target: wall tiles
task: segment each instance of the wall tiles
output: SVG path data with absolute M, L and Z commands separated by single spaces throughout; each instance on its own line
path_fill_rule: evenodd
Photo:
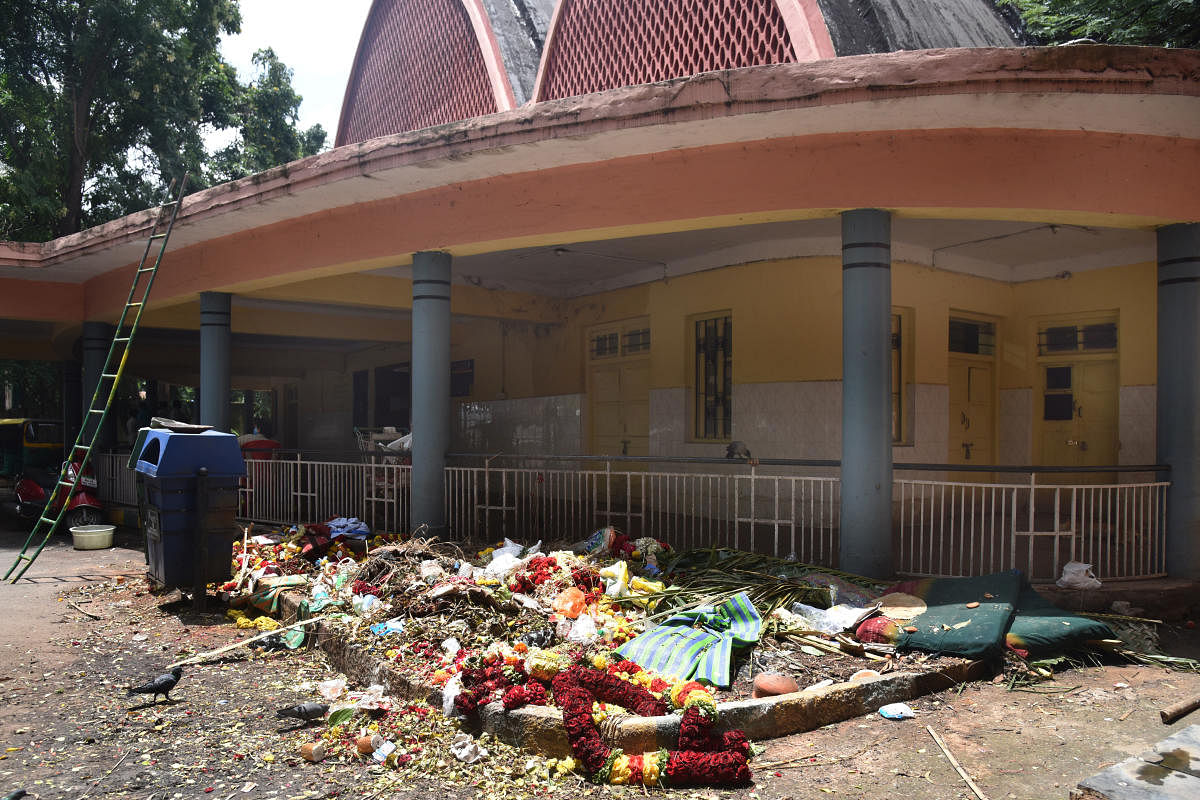
M 521 454 L 578 454 L 584 451 L 581 410 L 586 397 L 582 394 L 559 395 L 478 402 L 459 403 L 452 438 L 452 449 L 461 452 Z
M 1029 465 L 1032 461 L 1032 429 L 1033 421 L 1032 410 L 1033 396 L 1031 388 L 1001 389 L 999 395 L 998 444 L 997 463 L 1004 465 Z
M 1157 392 L 1156 386 L 1121 386 L 1119 392 L 1119 434 L 1120 448 L 1118 456 L 1118 464 L 1153 464 L 1156 460 L 1156 414 Z

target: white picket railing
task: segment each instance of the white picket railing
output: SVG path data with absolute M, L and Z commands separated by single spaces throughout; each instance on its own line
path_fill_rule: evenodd
M 1025 484 L 975 483 L 915 480 L 895 480 L 900 509 L 896 527 L 897 572 L 919 576 L 966 576 L 1017 568 L 1035 580 L 1054 580 L 1068 561 L 1089 562 L 1103 580 L 1159 576 L 1166 573 L 1164 545 L 1166 482 L 1103 484 L 1038 484 L 1036 474 Z
M 765 474 L 760 468 L 732 465 L 711 472 L 613 468 L 615 462 L 577 461 L 549 467 L 480 465 L 446 467 L 447 524 L 457 537 L 493 542 L 504 536 L 529 540 L 581 539 L 600 527 L 612 525 L 634 537 L 653 536 L 680 548 L 728 546 L 835 567 L 838 549 L 840 486 L 838 477 Z M 903 575 L 926 576 L 976 575 L 1015 567 L 1040 580 L 1057 578 L 1067 560 L 1090 562 L 1103 580 L 1164 575 L 1165 482 L 1082 485 L 1038 484 L 1034 475 L 1024 484 L 897 479 L 894 484 L 894 543 L 896 570 Z M 241 489 L 240 517 L 281 526 L 339 516 L 357 516 L 375 531 L 407 531 L 411 466 L 281 459 L 249 461 Z M 135 474 L 125 468 L 126 455 L 106 453 L 95 458 L 102 498 L 106 503 L 137 505 Z
M 833 563 L 838 481 L 834 478 L 681 472 L 660 472 L 601 469 L 569 469 L 501 468 L 485 467 L 447 467 L 447 498 L 451 526 L 469 537 L 489 541 L 508 536 L 554 539 L 584 538 L 588 532 L 610 524 L 633 537 L 650 536 L 671 542 L 677 548 L 724 546 L 796 557 L 806 563 Z

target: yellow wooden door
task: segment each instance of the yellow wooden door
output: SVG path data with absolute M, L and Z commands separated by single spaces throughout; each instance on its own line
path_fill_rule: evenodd
M 649 359 L 639 359 L 628 361 L 607 363 L 593 365 L 591 379 L 591 401 L 593 453 L 601 455 L 647 456 L 649 451 Z
M 1116 361 L 1100 361 L 1080 364 L 1080 387 L 1076 403 L 1077 441 L 1081 456 L 1080 464 L 1088 466 L 1116 465 L 1118 456 L 1118 366 Z
M 1049 364 L 1043 365 L 1042 398 L 1041 463 L 1048 465 L 1077 466 L 1098 466 L 1115 464 L 1117 459 L 1118 437 L 1118 368 L 1116 360 L 1104 360 Z
M 994 399 L 994 368 L 991 362 L 983 359 L 951 357 L 949 364 L 950 389 L 949 424 L 949 464 L 994 464 L 994 440 L 995 422 Z M 985 477 L 977 474 L 975 480 Z

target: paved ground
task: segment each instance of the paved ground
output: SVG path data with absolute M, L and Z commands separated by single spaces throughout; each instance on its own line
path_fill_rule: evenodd
M 270 709 L 309 698 L 295 689 L 301 681 L 328 676 L 321 658 L 315 653 L 233 658 L 188 671 L 171 705 L 149 706 L 139 698 L 127 699 L 119 688 L 152 675 L 182 652 L 210 649 L 240 636 L 222 616 L 191 617 L 190 606 L 145 593 L 142 553 L 130 546 L 91 552 L 74 551 L 65 538 L 48 547 L 21 583 L 0 586 L 0 684 L 6 701 L 0 705 L 0 793 L 23 787 L 46 798 L 80 798 L 97 781 L 88 798 L 312 798 L 400 792 L 454 797 L 525 796 L 518 757 L 509 753 L 454 781 L 440 777 L 445 761 L 430 739 L 433 775 L 410 769 L 399 788 L 386 784 L 395 774 L 377 775 L 358 763 L 309 764 L 295 757 L 297 745 L 312 733 L 280 729 Z M 1009 692 L 1003 685 L 974 684 L 914 702 L 918 718 L 894 723 L 873 715 L 768 742 L 754 763 L 755 785 L 734 792 L 700 791 L 692 796 L 782 800 L 895 797 L 916 800 L 969 800 L 972 795 L 924 728 L 934 728 L 989 798 L 1062 799 L 1079 780 L 1146 748 L 1194 719 L 1163 726 L 1157 708 L 1182 697 L 1200 694 L 1200 677 L 1138 666 L 1111 666 L 1068 671 L 1035 692 Z M 25 536 L 6 520 L 0 520 L 0 558 L 6 570 Z M 642 794 L 641 790 L 598 790 L 568 780 L 554 794 Z M 1171 629 L 1163 637 L 1170 647 L 1196 648 L 1194 634 L 1176 636 Z

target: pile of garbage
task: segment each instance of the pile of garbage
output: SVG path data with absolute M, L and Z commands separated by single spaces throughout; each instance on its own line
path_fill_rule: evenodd
M 562 713 L 575 758 L 556 762 L 548 774 L 578 770 L 594 782 L 654 785 L 732 785 L 749 779 L 749 747 L 735 733 L 713 734 L 718 700 L 759 697 L 881 675 L 893 670 L 932 670 L 978 658 L 1036 669 L 1037 659 L 1079 648 L 1122 644 L 1104 623 L 1059 610 L 1035 592 L 1016 570 L 976 578 L 930 579 L 890 585 L 793 561 L 720 548 L 675 553 L 667 543 L 649 537 L 633 539 L 607 527 L 581 542 L 554 547 L 505 540 L 469 554 L 450 541 L 373 535 L 358 519 L 338 519 L 250 536 L 234 547 L 232 580 L 225 585 L 237 626 L 271 631 L 283 592 L 301 594 L 300 616 L 331 615 L 358 647 L 387 662 L 413 684 L 442 688 L 441 720 L 473 719 L 484 705 L 499 701 L 507 711 L 525 705 L 555 705 Z M 344 686 L 320 688 L 327 700 L 342 697 L 321 742 L 328 751 L 369 755 L 381 766 L 402 769 L 415 757 L 402 748 L 404 726 L 437 710 L 387 698 L 377 686 L 360 695 L 344 694 Z M 611 713 L 658 714 L 683 713 L 679 750 L 633 756 L 603 745 L 596 727 Z M 486 749 L 469 737 L 458 742 L 459 760 L 486 758 Z M 283 631 L 280 641 L 290 648 L 303 640 L 299 631 Z

